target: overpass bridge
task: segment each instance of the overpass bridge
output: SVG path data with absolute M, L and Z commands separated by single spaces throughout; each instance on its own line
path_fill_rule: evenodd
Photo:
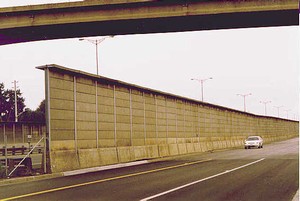
M 43 40 L 91 36 L 153 33 L 174 32 L 223 29 L 257 27 L 299 25 L 299 13 L 298 0 L 212 0 L 195 0 L 191 1 L 185 0 L 86 0 L 86 1 L 67 3 L 14 7 L 4 8 L 0 8 L 0 45 L 24 42 Z

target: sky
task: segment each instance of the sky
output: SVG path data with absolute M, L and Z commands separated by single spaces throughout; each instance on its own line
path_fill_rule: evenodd
M 246 97 L 246 110 L 251 113 L 265 116 L 265 105 L 259 102 L 272 101 L 267 105 L 267 116 L 277 116 L 277 106 L 282 106 L 279 110 L 281 118 L 299 120 L 299 99 L 300 31 L 299 26 L 256 28 L 185 32 L 175 33 L 146 34 L 117 36 L 105 40 L 99 46 L 99 74 L 111 78 L 197 100 L 201 100 L 201 84 L 190 79 L 195 78 L 200 79 L 213 78 L 204 82 L 204 101 L 210 103 L 238 110 L 244 111 L 244 99 L 236 94 L 253 94 Z M 44 98 L 44 72 L 34 67 L 49 64 L 57 64 L 62 66 L 96 74 L 95 46 L 87 41 L 81 41 L 77 38 L 32 42 L 0 46 L 0 82 L 4 82 L 6 88 L 12 88 L 14 79 L 18 81 L 18 86 L 25 98 L 26 106 L 35 110 Z M 55 3 L 60 1 L 0 0 L 0 7 L 12 6 L 50 2 Z

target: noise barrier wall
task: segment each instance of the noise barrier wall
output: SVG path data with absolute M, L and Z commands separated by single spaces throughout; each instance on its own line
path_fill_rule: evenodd
M 245 138 L 250 135 L 261 135 L 266 142 L 282 140 L 298 136 L 299 130 L 299 122 L 276 118 L 255 115 L 170 94 L 79 71 L 70 69 L 56 65 L 45 65 L 37 68 L 45 70 L 47 121 L 47 133 L 48 167 L 50 172 L 58 172 L 83 168 L 154 158 L 220 149 L 236 147 L 241 147 Z

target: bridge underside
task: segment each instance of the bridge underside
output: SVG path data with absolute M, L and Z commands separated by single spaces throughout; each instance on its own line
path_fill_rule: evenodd
M 180 32 L 187 31 L 210 30 L 241 28 L 280 26 L 299 25 L 299 14 L 298 9 L 267 10 L 263 11 L 257 11 L 216 13 L 212 12 L 207 14 L 202 14 L 191 15 L 186 11 L 177 16 L 164 15 L 145 17 L 128 17 L 132 11 L 128 11 L 124 17 L 113 18 L 114 14 L 112 14 L 104 20 L 91 20 L 81 21 L 76 19 L 63 22 L 58 21 L 64 18 L 65 14 L 58 15 L 52 13 L 43 19 L 47 23 L 38 23 L 40 10 L 35 12 L 29 11 L 16 12 L 16 14 L 9 12 L 5 14 L 5 12 L 0 13 L 0 22 L 4 19 L 12 20 L 12 24 L 6 23 L 0 26 L 0 45 L 24 42 L 44 40 L 81 37 L 107 35 L 143 34 L 148 33 Z M 33 18 L 30 25 L 30 15 Z M 41 15 L 47 13 L 44 10 Z M 56 17 L 58 22 L 54 23 Z M 81 14 L 86 12 L 81 10 Z M 62 11 L 68 14 L 69 12 Z

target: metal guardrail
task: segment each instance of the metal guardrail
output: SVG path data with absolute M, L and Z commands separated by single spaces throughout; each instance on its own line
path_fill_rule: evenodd
M 10 156 L 19 155 L 17 154 L 22 155 L 23 155 L 32 148 L 25 147 L 23 144 L 21 147 L 11 146 L 13 147 L 6 147 L 8 148 L 4 147 L 6 146 L 0 147 L 0 155 L 5 156 L 5 150 L 7 150 L 7 155 Z M 42 153 L 42 151 L 44 147 L 43 147 L 39 145 L 36 149 L 36 153 Z
M 26 153 L 24 152 L 28 149 L 24 146 L 20 147 L 11 146 L 13 147 L 8 147 L 6 148 L 4 145 L 1 149 L 0 147 L 0 153 L 2 153 L 2 156 L 5 156 L 5 151 L 7 150 L 7 154 L 10 155 L 15 155 L 19 153 L 23 155 Z

